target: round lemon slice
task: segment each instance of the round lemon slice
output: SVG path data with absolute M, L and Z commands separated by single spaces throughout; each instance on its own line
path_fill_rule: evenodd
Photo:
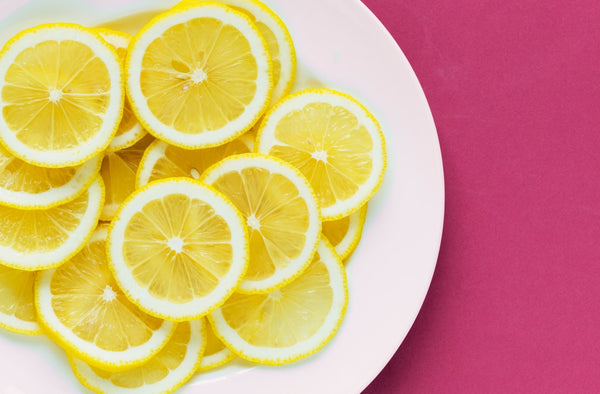
M 35 287 L 36 307 L 40 322 L 52 338 L 71 353 L 91 364 L 107 370 L 121 370 L 142 364 L 158 353 L 165 345 L 173 333 L 176 325 L 147 315 L 129 302 L 117 285 L 107 265 L 106 252 L 107 226 L 100 226 L 82 251 L 61 267 L 39 273 Z
M 98 35 L 77 24 L 60 24 L 42 25 L 23 31 L 9 41 L 0 54 L 0 140 L 13 155 L 31 164 L 46 167 L 59 167 L 76 166 L 105 150 L 117 130 L 122 115 L 124 95 L 121 63 L 115 51 Z
M 134 192 L 138 166 L 147 147 L 154 141 L 154 137 L 148 135 L 131 147 L 107 154 L 102 163 L 101 173 L 106 189 L 106 197 L 104 206 L 99 220 L 108 221 L 112 220 L 122 202 Z
M 146 134 L 146 132 L 136 118 L 132 110 L 128 99 L 125 98 L 123 113 L 122 118 L 115 136 L 106 150 L 109 152 L 115 152 L 130 147 L 143 138 Z M 97 28 L 93 30 L 98 33 L 103 39 L 111 45 L 118 55 L 123 65 L 126 59 L 128 47 L 133 36 L 126 33 L 103 28 Z
M 262 2 L 255 0 L 220 0 L 219 2 L 244 13 L 254 22 L 265 40 L 266 40 L 273 65 L 273 74 L 274 86 L 271 101 L 272 105 L 276 103 L 290 92 L 295 77 L 296 69 L 296 54 L 292 38 L 287 28 L 279 16 L 276 14 Z M 201 3 L 203 0 L 184 0 L 177 6 L 183 6 Z
M 271 293 L 248 295 L 236 293 L 221 307 L 208 316 L 217 337 L 241 358 L 258 363 L 273 365 L 282 365 L 307 357 L 322 348 L 335 334 L 343 319 L 348 301 L 347 281 L 345 271 L 341 260 L 329 242 L 323 239 L 312 263 L 302 275 L 286 286 Z
M 119 284 L 130 300 L 151 315 L 174 321 L 192 320 L 203 316 L 223 303 L 237 287 L 247 269 L 248 261 L 248 236 L 243 218 L 230 201 L 213 189 L 194 180 L 183 178 L 174 178 L 151 183 L 138 190 L 121 205 L 109 231 L 108 253 L 110 266 Z
M 385 141 L 380 127 L 375 119 L 359 102 L 347 95 L 327 89 L 305 91 L 289 96 L 276 105 L 263 121 L 257 138 L 258 152 L 278 157 L 297 167 L 309 180 L 319 198 L 323 219 L 328 221 L 340 219 L 360 209 L 372 196 L 381 184 L 386 165 Z
M 221 146 L 199 150 L 187 150 L 170 145 L 158 140 L 151 144 L 146 151 L 140 163 L 136 179 L 136 187 L 139 188 L 153 181 L 163 179 L 175 177 L 188 177 L 194 179 L 200 179 L 202 173 L 209 167 L 221 160 L 232 155 L 251 152 L 252 148 L 247 143 L 242 137 Z
M 0 204 L 20 209 L 48 209 L 69 202 L 81 195 L 97 177 L 102 159 L 102 155 L 97 155 L 78 167 L 54 168 L 47 168 L 31 165 L 15 157 L 0 145 Z
M 99 175 L 88 189 L 79 197 L 67 203 L 46 210 L 21 210 L 0 205 L 0 263 L 13 268 L 30 271 L 46 269 L 56 267 L 62 264 L 81 250 L 89 239 L 97 224 L 104 200 L 104 186 Z
M 19 270 L 14 269 L 0 265 L 0 327 L 16 333 L 31 335 L 36 335 L 41 334 L 41 329 L 37 321 L 37 316 L 34 304 L 34 285 L 36 273 Z
M 216 336 L 213 331 L 211 326 L 207 323 L 207 345 L 201 362 L 198 368 L 198 372 L 202 372 L 222 366 L 235 358 L 235 354 L 228 349 Z
M 367 212 L 367 205 L 364 205 L 360 210 L 346 217 L 335 221 L 323 222 L 322 229 L 323 233 L 331 243 L 342 260 L 346 260 L 353 252 L 359 244 Z
M 316 197 L 306 178 L 297 170 L 281 160 L 258 154 L 248 154 L 229 157 L 210 168 L 203 175 L 201 181 L 212 186 L 229 198 L 245 217 L 250 236 L 250 261 L 248 270 L 237 291 L 247 293 L 269 292 L 284 285 L 294 279 L 309 265 L 316 250 L 321 232 L 321 222 Z
M 127 91 L 134 110 L 144 127 L 157 138 L 185 149 L 200 149 L 221 145 L 238 137 L 251 128 L 265 111 L 270 99 L 273 85 L 272 66 L 266 43 L 257 28 L 246 15 L 222 5 L 208 2 L 197 5 L 176 8 L 155 18 L 134 37 L 127 59 L 126 68 Z
M 162 394 L 171 393 L 181 386 L 192 377 L 200 362 L 206 343 L 206 324 L 203 319 L 189 322 L 183 322 L 178 324 L 174 334 L 164 348 L 155 356 L 144 364 L 129 370 L 120 372 L 112 372 L 99 369 L 89 365 L 79 359 L 70 356 L 69 360 L 75 375 L 84 386 L 99 394 Z

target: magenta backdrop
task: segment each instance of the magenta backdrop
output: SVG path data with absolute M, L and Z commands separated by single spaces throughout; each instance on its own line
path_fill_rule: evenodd
M 395 37 L 422 83 L 437 124 L 445 167 L 447 202 L 444 234 L 437 269 L 427 298 L 415 325 L 391 362 L 363 394 L 412 393 L 575 393 L 600 392 L 600 113 L 600 3 L 596 0 L 411 0 L 364 0 Z

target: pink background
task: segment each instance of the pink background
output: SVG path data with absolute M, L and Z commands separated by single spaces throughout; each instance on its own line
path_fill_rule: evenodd
M 395 37 L 422 83 L 436 121 L 444 161 L 446 181 L 446 213 L 444 234 L 437 269 L 427 298 L 414 327 L 388 366 L 363 394 L 412 393 L 565 393 L 600 392 L 600 154 L 600 3 L 596 0 L 411 0 L 364 0 Z

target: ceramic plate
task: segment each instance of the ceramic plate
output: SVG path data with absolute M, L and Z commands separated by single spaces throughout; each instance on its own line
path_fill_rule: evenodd
M 380 121 L 386 135 L 389 163 L 383 186 L 371 202 L 362 242 L 348 265 L 350 301 L 346 317 L 337 336 L 318 354 L 302 362 L 279 368 L 256 366 L 238 362 L 217 371 L 198 376 L 180 391 L 187 393 L 254 393 L 259 391 L 263 394 L 360 393 L 377 375 L 396 351 L 412 325 L 426 295 L 437 259 L 443 224 L 444 194 L 442 162 L 435 126 L 425 97 L 410 65 L 393 39 L 381 24 L 359 0 L 265 0 L 286 22 L 295 41 L 299 63 L 299 76 L 295 88 L 326 86 L 352 94 L 364 103 Z M 0 335 L 0 394 L 63 394 L 85 392 L 71 372 L 63 352 L 47 339 L 22 337 L 2 331 Z M 176 2 L 167 0 L 21 0 L 9 2 L 3 1 L 0 6 L 0 40 L 1 44 L 21 29 L 45 22 L 75 22 L 91 26 L 136 14 L 168 8 Z M 151 14 L 145 14 L 140 17 L 122 19 L 113 26 L 132 30 Z

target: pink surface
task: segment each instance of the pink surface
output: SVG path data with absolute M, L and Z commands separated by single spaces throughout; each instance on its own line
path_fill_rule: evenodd
M 436 120 L 444 160 L 447 196 L 445 229 L 438 265 L 428 297 L 415 324 L 393 360 L 363 394 L 410 393 L 600 392 L 598 327 L 600 323 L 598 265 L 600 261 L 600 146 L 600 49 L 600 3 L 595 0 L 559 1 L 491 0 L 363 0 L 392 32 L 420 79 Z

